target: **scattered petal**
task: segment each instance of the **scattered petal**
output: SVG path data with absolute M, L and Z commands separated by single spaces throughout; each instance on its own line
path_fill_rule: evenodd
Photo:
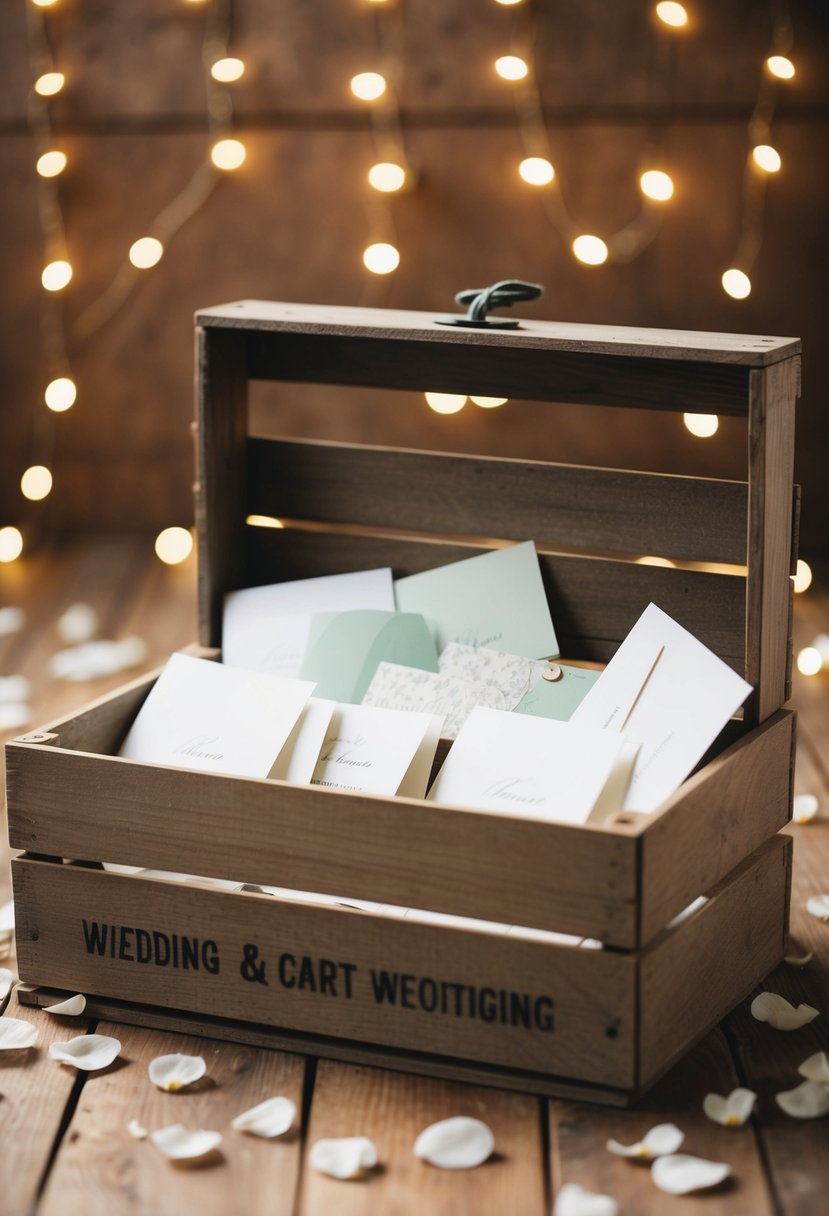
M 191 1131 L 182 1124 L 174 1124 L 150 1133 L 150 1139 L 164 1156 L 172 1160 L 195 1160 L 206 1156 L 214 1151 L 222 1141 L 221 1133 L 202 1129 Z
M 619 1209 L 616 1201 L 611 1196 L 594 1193 L 577 1184 L 568 1183 L 563 1186 L 558 1193 L 553 1211 L 553 1216 L 618 1216 Z
M 0 704 L 0 732 L 17 731 L 29 725 L 32 720 L 32 714 L 30 706 L 23 702 L 10 702 Z
M 652 1179 L 657 1187 L 666 1193 L 679 1195 L 716 1186 L 730 1175 L 731 1169 L 728 1164 L 713 1162 L 685 1154 L 675 1154 L 657 1159 L 651 1168 Z
M 802 794 L 794 798 L 793 803 L 793 821 L 799 824 L 804 824 L 810 822 L 816 817 L 819 807 L 818 798 L 812 794 Z
M 136 1139 L 144 1139 L 148 1137 L 148 1129 L 142 1126 L 137 1119 L 132 1119 L 128 1124 L 127 1129 L 130 1136 Z
M 117 673 L 127 668 L 137 666 L 146 660 L 148 649 L 142 638 L 129 637 L 120 641 L 104 640 L 89 641 L 59 651 L 52 655 L 49 661 L 49 673 L 56 678 L 79 682 Z
M 829 1086 L 829 1060 L 825 1051 L 820 1051 L 807 1058 L 798 1068 L 798 1073 L 812 1081 Z
M 311 1167 L 321 1173 L 343 1180 L 360 1179 L 377 1164 L 378 1158 L 376 1147 L 368 1137 L 349 1137 L 336 1139 L 320 1139 L 312 1147 L 309 1158 Z
M 756 1093 L 745 1088 L 737 1087 L 726 1097 L 711 1092 L 704 1098 L 703 1105 L 704 1112 L 708 1118 L 724 1126 L 737 1127 L 744 1125 L 750 1116 L 757 1099 Z
M 17 1050 L 32 1047 L 37 1040 L 38 1034 L 36 1027 L 30 1023 L 19 1019 L 3 1017 L 0 1020 L 0 1050 Z
M 487 1160 L 494 1149 L 494 1136 L 488 1125 L 480 1120 L 464 1116 L 456 1116 L 433 1123 L 419 1134 L 413 1146 L 414 1155 L 430 1164 L 446 1169 L 461 1169 L 474 1168 Z
M 31 694 L 31 684 L 27 677 L 20 675 L 13 675 L 0 678 L 0 703 L 24 702 L 28 700 Z
M 16 978 L 15 973 L 6 968 L 0 968 L 0 1002 L 4 1001 L 11 990 Z
M 174 1053 L 155 1058 L 149 1065 L 148 1072 L 150 1080 L 159 1088 L 168 1092 L 174 1092 L 200 1079 L 206 1072 L 206 1063 L 203 1057 Z
M 92 606 L 86 603 L 79 602 L 70 606 L 59 618 L 57 622 L 57 630 L 61 640 L 69 644 L 76 644 L 86 642 L 93 638 L 98 629 L 98 615 Z
M 829 1113 L 829 1087 L 816 1081 L 807 1079 L 794 1089 L 776 1094 L 775 1099 L 777 1103 L 785 1113 L 795 1118 L 805 1119 L 821 1117 Z
M 783 961 L 787 964 L 801 967 L 806 965 L 811 962 L 814 956 L 813 951 L 808 951 L 802 955 L 796 955 L 790 954 L 785 956 Z
M 769 1023 L 774 1028 L 780 1030 L 794 1030 L 806 1025 L 818 1016 L 818 1011 L 810 1006 L 802 1004 L 795 1009 L 787 1000 L 778 994 L 770 992 L 763 992 L 752 1001 L 750 1012 L 756 1020 Z
M 5 606 L 0 609 L 0 637 L 7 636 L 19 632 L 23 627 L 25 623 L 25 614 L 23 610 L 16 606 Z
M 83 1071 L 93 1071 L 108 1067 L 117 1057 L 121 1049 L 121 1042 L 114 1037 L 97 1034 L 79 1036 L 65 1042 L 53 1042 L 49 1048 L 49 1057 L 63 1063 L 70 1064 Z
M 12 899 L 0 907 L 0 933 L 13 931 L 15 926 L 14 903 Z
M 296 1105 L 290 1098 L 278 1096 L 264 1101 L 233 1119 L 231 1126 L 235 1130 L 266 1138 L 271 1138 L 283 1135 L 292 1127 L 296 1114 Z
M 829 894 L 824 893 L 807 899 L 806 909 L 813 916 L 822 920 L 829 920 Z
M 81 994 L 77 994 L 51 1006 L 45 1007 L 48 1013 L 64 1016 L 77 1016 L 83 1013 L 86 1007 L 86 997 Z
M 652 1160 L 660 1156 L 675 1153 L 684 1140 L 684 1133 L 677 1127 L 670 1123 L 657 1125 L 648 1131 L 640 1142 L 626 1146 L 613 1139 L 609 1139 L 606 1146 L 608 1150 L 616 1155 L 645 1160 Z

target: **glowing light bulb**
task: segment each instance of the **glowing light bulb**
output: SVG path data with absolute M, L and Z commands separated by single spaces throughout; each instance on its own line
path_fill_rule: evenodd
M 635 564 L 639 564 L 649 566 L 669 568 L 675 568 L 675 564 L 672 560 L 659 556 L 645 555 L 635 558 Z
M 56 0 L 32 0 L 33 5 L 37 7 L 46 8 L 51 7 L 58 2 Z
M 65 77 L 63 73 L 57 72 L 47 72 L 38 77 L 34 84 L 34 91 L 39 95 L 45 97 L 53 96 L 60 92 L 64 86 L 65 82 Z
M 755 164 L 764 171 L 770 173 L 775 173 L 780 170 L 782 163 L 781 157 L 775 148 L 769 145 L 757 145 L 752 150 L 752 157 Z
M 680 28 L 688 25 L 688 13 L 684 6 L 671 0 L 661 0 L 656 5 L 655 12 L 660 21 L 673 28 Z
M 22 494 L 31 501 L 39 501 L 47 497 L 51 491 L 53 483 L 52 474 L 47 467 L 40 465 L 34 465 L 26 469 L 21 478 L 20 486 Z
M 386 79 L 378 72 L 362 72 L 351 78 L 350 87 L 354 96 L 363 101 L 374 101 L 383 95 L 386 89 Z
M 496 3 L 500 4 L 504 6 L 513 6 L 518 4 L 522 2 L 522 0 L 496 0 Z
M 799 594 L 805 592 L 811 584 L 813 579 L 813 574 L 811 568 L 805 560 L 798 559 L 796 567 L 796 572 L 792 579 L 794 593 Z
M 372 273 L 381 275 L 390 273 L 397 269 L 400 261 L 400 255 L 396 247 L 388 243 L 380 242 L 369 245 L 363 252 L 362 259 L 365 266 Z
M 155 553 L 164 564 L 175 565 L 185 561 L 192 551 L 193 547 L 193 539 L 190 531 L 182 527 L 172 526 L 161 531 L 156 538 L 155 545 Z
M 64 152 L 56 150 L 51 150 L 41 155 L 36 162 L 36 171 L 40 176 L 48 178 L 59 175 L 65 169 L 67 162 L 67 158 Z
M 711 437 L 718 431 L 719 421 L 717 415 L 688 413 L 683 413 L 683 422 L 689 432 L 696 437 L 703 438 Z
M 63 412 L 69 409 L 75 402 L 77 394 L 76 386 L 73 380 L 67 377 L 60 377 L 48 383 L 44 394 L 46 406 L 54 412 Z
M 529 72 L 528 65 L 523 58 L 513 55 L 506 55 L 498 58 L 495 62 L 495 70 L 502 79 L 510 81 L 517 81 L 526 78 Z
M 538 186 L 546 185 L 553 181 L 555 174 L 554 167 L 550 161 L 542 157 L 528 157 L 521 161 L 518 168 L 519 175 L 527 184 Z
M 794 77 L 796 69 L 793 63 L 788 57 L 780 55 L 771 56 L 766 59 L 766 67 L 770 74 L 778 78 L 787 80 Z
M 639 182 L 642 193 L 652 200 L 661 202 L 668 201 L 673 196 L 674 190 L 673 180 L 668 173 L 660 170 L 647 170 L 641 174 Z
M 218 141 L 211 147 L 210 158 L 214 166 L 223 171 L 233 171 L 237 169 L 244 163 L 247 153 L 244 143 L 240 140 L 233 138 L 226 138 Z
M 73 268 L 67 260 L 57 260 L 45 265 L 41 275 L 41 281 L 44 288 L 49 291 L 59 291 L 66 287 L 73 277 Z
M 507 398 L 483 396 L 477 396 L 471 395 L 469 399 L 476 405 L 481 408 L 490 409 L 499 407 L 508 402 Z
M 10 526 L 0 527 L 0 562 L 8 563 L 17 559 L 23 551 L 23 538 L 21 532 L 16 527 Z
M 575 238 L 572 244 L 573 253 L 580 262 L 587 265 L 601 265 L 608 259 L 608 247 L 602 239 L 594 235 L 585 234 Z
M 724 291 L 734 299 L 744 299 L 751 293 L 751 282 L 749 276 L 744 272 L 735 268 L 730 268 L 723 273 L 721 280 Z
M 250 526 L 280 529 L 284 529 L 284 524 L 279 518 L 258 514 L 251 514 L 246 516 L 246 524 Z
M 822 669 L 823 661 L 820 651 L 811 646 L 803 649 L 798 653 L 796 663 L 798 670 L 802 675 L 809 676 L 815 675 Z
M 164 252 L 163 243 L 154 237 L 143 237 L 133 243 L 129 251 L 129 259 L 133 266 L 140 269 L 146 269 L 155 266 L 160 260 Z
M 368 179 L 371 186 L 378 191 L 389 193 L 398 191 L 403 187 L 406 181 L 406 172 L 403 166 L 393 162 L 380 162 L 373 165 L 368 172 Z
M 455 414 L 463 408 L 467 400 L 467 396 L 462 394 L 452 394 L 426 391 L 424 395 L 427 403 L 434 412 L 445 415 Z
M 222 83 L 231 83 L 240 79 L 245 71 L 245 63 L 238 57 L 225 57 L 215 61 L 211 66 L 210 71 L 212 78 Z

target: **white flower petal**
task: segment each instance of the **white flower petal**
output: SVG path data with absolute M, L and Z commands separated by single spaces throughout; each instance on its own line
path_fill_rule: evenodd
M 32 723 L 32 714 L 30 706 L 23 702 L 0 703 L 0 731 L 18 731 Z
M 668 1123 L 657 1125 L 648 1131 L 641 1141 L 626 1146 L 614 1139 L 608 1139 L 606 1146 L 609 1152 L 621 1156 L 646 1160 L 651 1160 L 659 1156 L 675 1153 L 684 1140 L 684 1133 L 673 1124 Z
M 362 1177 L 377 1164 L 378 1158 L 376 1147 L 368 1137 L 348 1137 L 344 1138 L 318 1140 L 312 1147 L 309 1157 L 310 1166 L 319 1172 L 341 1180 L 357 1179 Z
M 14 901 L 12 899 L 0 907 L 0 934 L 13 932 L 15 927 Z
M 235 1130 L 266 1138 L 271 1138 L 283 1135 L 292 1127 L 296 1116 L 296 1105 L 290 1098 L 278 1096 L 264 1101 L 233 1119 L 231 1126 Z
M 148 1137 L 148 1129 L 142 1126 L 137 1119 L 132 1119 L 128 1124 L 127 1129 L 130 1136 L 136 1139 L 144 1139 Z
M 590 1192 L 578 1184 L 567 1183 L 558 1191 L 552 1216 L 618 1216 L 619 1209 L 616 1201 L 610 1196 Z
M 202 1129 L 191 1131 L 182 1124 L 174 1124 L 150 1133 L 150 1139 L 163 1155 L 172 1160 L 195 1160 L 211 1153 L 218 1147 L 222 1140 L 221 1133 Z
M 807 1119 L 821 1117 L 829 1113 L 829 1087 L 814 1080 L 806 1080 L 795 1088 L 775 1095 L 775 1100 L 784 1112 L 795 1118 Z
M 810 914 L 818 919 L 825 920 L 829 920 L 829 894 L 823 893 L 807 899 L 806 908 Z
M 20 631 L 23 627 L 25 623 L 25 613 L 20 607 L 14 606 L 5 606 L 0 609 L 0 637 L 7 636 Z
M 81 601 L 72 605 L 57 619 L 57 630 L 61 640 L 69 644 L 76 644 L 89 641 L 96 634 L 98 627 L 98 616 L 94 609 L 88 604 Z
M 751 1114 L 758 1096 L 754 1092 L 738 1086 L 726 1097 L 710 1092 L 703 1101 L 703 1110 L 707 1117 L 724 1126 L 736 1127 L 744 1125 Z
M 804 824 L 809 822 L 816 817 L 819 807 L 818 798 L 812 794 L 803 794 L 795 797 L 793 801 L 793 821 L 799 824 Z
M 789 965 L 803 967 L 813 960 L 814 955 L 812 951 L 808 951 L 802 955 L 795 955 L 791 954 L 784 956 L 783 962 Z
M 174 1092 L 200 1079 L 206 1072 L 206 1063 L 203 1057 L 174 1053 L 155 1058 L 149 1065 L 148 1072 L 150 1080 L 159 1088 L 168 1092 Z
M 31 695 L 31 682 L 24 675 L 13 675 L 0 678 L 0 704 L 27 702 Z
M 97 1034 L 76 1037 L 66 1042 L 53 1042 L 49 1048 L 49 1057 L 63 1063 L 70 1064 L 83 1071 L 92 1071 L 108 1067 L 117 1057 L 121 1049 L 121 1042 L 114 1037 Z
M 28 1048 L 34 1045 L 38 1037 L 38 1033 L 36 1027 L 30 1023 L 19 1019 L 4 1017 L 0 1019 L 0 1050 L 15 1050 Z
M 85 996 L 81 994 L 77 994 L 51 1006 L 45 1007 L 47 1012 L 58 1015 L 67 1016 L 78 1016 L 84 1012 L 86 1005 L 86 1000 Z
M 6 968 L 0 968 L 0 1002 L 4 1001 L 8 995 L 16 979 L 15 973 Z
M 651 1168 L 652 1179 L 657 1187 L 666 1193 L 679 1195 L 716 1186 L 730 1175 L 731 1169 L 728 1164 L 713 1162 L 685 1154 L 678 1154 L 658 1158 Z
M 433 1165 L 446 1169 L 463 1169 L 476 1167 L 488 1159 L 494 1148 L 494 1136 L 488 1125 L 480 1120 L 464 1116 L 456 1116 L 433 1123 L 421 1132 L 416 1139 L 413 1148 L 414 1155 Z
M 829 1059 L 825 1051 L 820 1051 L 807 1058 L 798 1068 L 798 1073 L 808 1079 L 824 1085 L 829 1085 Z
M 818 1016 L 818 1011 L 810 1006 L 802 1004 L 795 1009 L 787 1000 L 778 994 L 770 992 L 763 992 L 752 1001 L 750 1012 L 755 1019 L 769 1024 L 777 1030 L 794 1030 L 806 1025 Z

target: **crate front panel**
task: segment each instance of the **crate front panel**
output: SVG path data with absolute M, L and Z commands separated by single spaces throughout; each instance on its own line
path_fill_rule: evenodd
M 543 944 L 471 930 L 421 925 L 351 910 L 295 903 L 264 895 L 210 889 L 23 858 L 13 862 L 20 977 L 27 982 L 284 1028 L 485 1062 L 628 1089 L 635 1085 L 636 961 L 631 955 Z

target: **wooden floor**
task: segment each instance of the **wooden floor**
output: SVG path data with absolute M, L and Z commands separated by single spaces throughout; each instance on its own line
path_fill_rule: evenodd
M 796 790 L 819 795 L 820 817 L 808 826 L 794 826 L 795 870 L 792 908 L 792 952 L 815 954 L 806 967 L 781 966 L 764 986 L 822 1011 L 813 1024 L 792 1033 L 778 1033 L 748 1016 L 748 1002 L 702 1042 L 635 1110 L 622 1111 L 536 1098 L 134 1028 L 101 1026 L 122 1040 L 121 1058 L 111 1069 L 84 1077 L 47 1059 L 48 1043 L 86 1031 L 89 1021 L 74 1018 L 71 1029 L 11 998 L 5 1014 L 33 1021 L 41 1032 L 36 1050 L 0 1054 L 0 1211 L 7 1216 L 200 1212 L 314 1216 L 411 1213 L 528 1216 L 550 1212 L 558 1188 L 569 1181 L 616 1197 L 623 1215 L 717 1214 L 810 1216 L 829 1211 L 829 1120 L 795 1121 L 778 1110 L 773 1095 L 798 1084 L 797 1066 L 813 1052 L 829 1049 L 829 925 L 806 914 L 806 899 L 829 888 L 829 674 L 809 679 L 796 677 L 794 704 L 800 711 Z M 33 727 L 123 683 L 123 675 L 80 685 L 55 681 L 47 673 L 47 659 L 61 645 L 53 627 L 59 613 L 78 599 L 91 602 L 100 614 L 102 637 L 143 636 L 150 648 L 149 667 L 195 637 L 194 567 L 162 568 L 146 539 L 127 537 L 75 542 L 0 569 L 0 604 L 19 604 L 28 614 L 24 632 L 0 639 L 0 674 L 26 674 L 33 684 Z M 684 1152 L 731 1164 L 733 1181 L 700 1196 L 670 1198 L 654 1188 L 647 1167 L 613 1157 L 604 1148 L 608 1137 L 634 1143 L 655 1123 L 674 1121 L 685 1133 Z M 417 1133 L 430 1122 L 454 1114 L 480 1115 L 494 1130 L 497 1152 L 483 1168 L 467 1172 L 438 1171 L 414 1159 L 410 1148 Z M 184 1170 L 169 1166 L 149 1143 L 131 1139 L 126 1126 L 133 1117 L 151 1128 L 171 1122 L 226 1131 L 220 1157 L 207 1168 Z M 383 1165 L 363 1182 L 334 1182 L 307 1169 L 307 1149 L 319 1137 L 358 1134 L 373 1137 Z M 260 1141 L 229 1131 L 230 1117 L 276 1093 L 292 1095 L 303 1111 L 301 1132 L 285 1141 Z M 176 1095 L 161 1094 L 146 1079 L 147 1062 L 173 1050 L 205 1054 L 208 1081 Z M 701 1099 L 709 1091 L 725 1094 L 740 1083 L 759 1093 L 757 1113 L 741 1130 L 719 1127 L 702 1114 Z M 829 581 L 796 600 L 796 647 L 829 629 Z M 0 905 L 9 898 L 8 851 L 0 852 Z

